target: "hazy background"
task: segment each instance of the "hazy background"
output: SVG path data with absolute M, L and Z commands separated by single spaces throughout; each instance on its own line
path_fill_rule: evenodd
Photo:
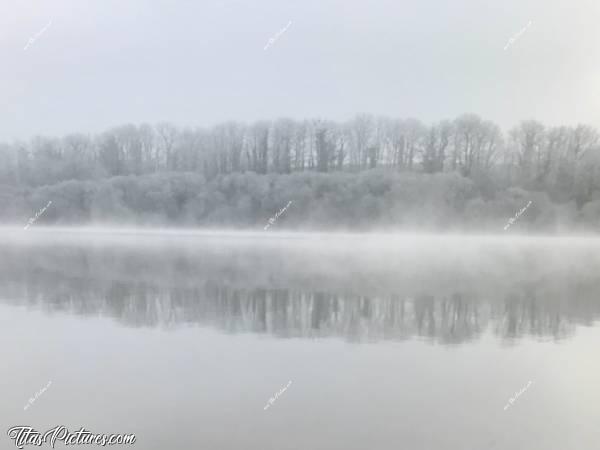
M 181 125 L 211 125 L 230 119 L 247 121 L 284 116 L 300 119 L 317 116 L 344 121 L 360 111 L 434 121 L 473 111 L 505 128 L 532 117 L 548 125 L 574 125 L 581 122 L 599 126 L 598 91 L 600 30 L 597 26 L 600 8 L 598 1 L 516 0 L 399 1 L 309 0 L 300 2 L 262 1 L 116 1 L 110 0 L 66 1 L 1 0 L 0 5 L 0 139 L 28 138 L 37 133 L 59 135 L 71 132 L 98 132 L 115 125 L 166 120 Z M 292 24 L 267 51 L 263 46 L 291 20 Z M 506 52 L 503 48 L 531 19 L 532 24 Z M 52 24 L 26 51 L 22 49 L 50 20 Z

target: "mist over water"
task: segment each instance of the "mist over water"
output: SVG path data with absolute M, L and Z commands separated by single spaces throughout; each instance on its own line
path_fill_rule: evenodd
M 588 237 L 536 237 L 500 235 L 352 234 L 170 230 L 50 229 L 32 227 L 28 230 L 4 229 L 0 239 L 0 338 L 7 342 L 19 341 L 19 348 L 5 350 L 5 363 L 12 368 L 0 393 L 6 400 L 0 408 L 0 418 L 5 422 L 30 421 L 47 430 L 61 420 L 76 429 L 82 422 L 93 429 L 114 429 L 114 422 L 136 436 L 141 449 L 195 448 L 179 430 L 200 420 L 204 426 L 196 441 L 201 447 L 222 448 L 391 448 L 394 442 L 411 449 L 514 448 L 596 448 L 599 390 L 595 381 L 600 369 L 588 352 L 600 343 L 599 315 L 600 238 Z M 22 403 L 51 378 L 53 386 L 21 416 Z M 290 381 L 294 382 L 268 410 L 263 409 L 271 396 Z M 533 384 L 506 410 L 504 405 L 531 379 Z M 231 422 L 239 432 L 224 433 L 223 423 Z M 122 405 L 108 417 L 103 412 L 111 404 Z M 585 401 L 588 407 L 572 419 L 578 406 Z M 173 421 L 162 423 L 166 408 Z M 91 393 L 83 402 L 76 393 Z M 548 422 L 561 423 L 562 427 L 548 428 Z M 425 425 L 430 432 L 414 432 Z
M 281 337 L 340 337 L 351 340 L 398 339 L 421 336 L 449 343 L 473 340 L 489 329 L 499 338 L 514 338 L 529 334 L 544 337 L 564 338 L 573 333 L 577 325 L 591 324 L 600 310 L 594 294 L 599 287 L 600 239 L 589 237 L 544 237 L 472 236 L 412 234 L 386 235 L 230 232 L 101 230 L 87 231 L 63 230 L 38 230 L 22 241 L 22 233 L 3 234 L 0 293 L 6 302 L 78 314 L 107 315 L 128 326 L 177 326 L 187 324 L 210 326 L 229 332 L 256 332 Z

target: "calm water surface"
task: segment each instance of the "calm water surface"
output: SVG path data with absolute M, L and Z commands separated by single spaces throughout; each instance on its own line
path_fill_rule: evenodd
M 346 235 L 210 232 L 150 232 L 83 230 L 48 230 L 33 227 L 27 231 L 4 229 L 0 241 L 0 336 L 3 343 L 0 418 L 4 428 L 0 449 L 16 448 L 5 432 L 14 425 L 30 425 L 41 432 L 62 424 L 73 430 L 83 427 L 97 433 L 136 433 L 137 444 L 112 448 L 167 449 L 407 449 L 411 450 L 526 449 L 600 449 L 600 295 L 600 239 L 497 237 Z M 27 401 L 51 381 L 50 386 L 24 411 Z M 508 400 L 532 382 L 506 410 Z M 288 385 L 267 410 L 269 399 Z

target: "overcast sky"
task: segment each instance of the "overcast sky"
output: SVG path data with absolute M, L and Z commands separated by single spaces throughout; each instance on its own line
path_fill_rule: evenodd
M 72 132 L 95 132 L 126 123 L 170 121 L 177 125 L 212 125 L 228 119 L 247 121 L 284 117 L 344 120 L 362 112 L 398 117 L 416 117 L 428 123 L 472 111 L 506 129 L 524 119 L 535 118 L 549 125 L 588 123 L 600 128 L 600 0 L 293 0 L 146 0 L 0 0 L 0 141 L 31 137 L 36 134 L 61 135 Z M 265 44 L 291 21 L 290 25 L 266 51 Z M 510 38 L 517 35 L 514 43 L 504 50 Z M 24 50 L 30 38 L 37 39 Z

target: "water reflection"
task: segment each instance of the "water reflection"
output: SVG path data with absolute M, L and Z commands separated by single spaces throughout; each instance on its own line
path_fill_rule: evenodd
M 305 259 L 295 260 L 291 254 L 287 265 L 267 254 L 252 250 L 211 253 L 209 249 L 113 247 L 85 245 L 53 245 L 25 246 L 3 243 L 0 247 L 0 297 L 6 302 L 77 314 L 113 317 L 126 326 L 175 327 L 187 324 L 214 327 L 228 333 L 262 333 L 281 338 L 299 337 L 308 338 L 340 337 L 352 341 L 401 340 L 416 337 L 445 344 L 461 343 L 477 338 L 489 329 L 500 339 L 514 339 L 528 335 L 558 339 L 572 335 L 577 325 L 592 325 L 600 313 L 600 303 L 597 298 L 598 280 L 571 269 L 536 275 L 535 279 L 498 279 L 496 275 L 449 266 L 446 272 L 419 271 L 403 276 L 371 268 L 357 276 L 355 262 L 349 260 L 347 275 L 310 273 Z

